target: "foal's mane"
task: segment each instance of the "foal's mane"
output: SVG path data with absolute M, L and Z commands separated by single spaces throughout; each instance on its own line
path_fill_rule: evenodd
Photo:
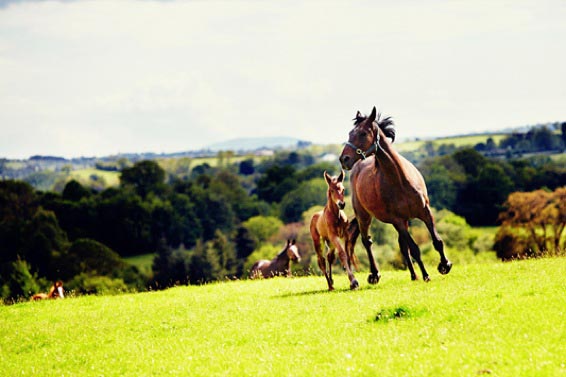
M 381 128 L 385 135 L 387 137 L 391 138 L 393 143 L 394 139 L 395 141 L 396 130 L 394 122 L 391 116 L 386 117 L 383 119 L 381 119 L 382 116 L 380 111 L 377 116 L 376 121 L 377 125 Z M 354 126 L 357 126 L 369 117 L 358 115 L 354 119 Z

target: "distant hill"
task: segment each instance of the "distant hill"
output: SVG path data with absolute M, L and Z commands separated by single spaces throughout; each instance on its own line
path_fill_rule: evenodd
M 214 151 L 230 150 L 235 151 L 251 151 L 265 148 L 270 149 L 285 148 L 309 145 L 311 143 L 290 137 L 258 137 L 254 138 L 237 138 L 213 144 L 203 149 Z

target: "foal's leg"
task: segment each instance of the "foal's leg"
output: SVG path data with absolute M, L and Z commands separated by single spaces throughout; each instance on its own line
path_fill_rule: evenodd
M 332 287 L 333 285 L 332 270 L 332 267 L 335 261 L 335 250 L 334 245 L 331 244 L 330 241 L 326 241 L 327 245 L 327 250 L 328 250 L 327 254 L 328 268 L 328 279 L 330 280 Z
M 345 238 L 345 244 L 346 252 L 348 256 L 348 262 L 351 269 L 353 264 L 357 270 L 358 266 L 355 260 L 356 256 L 355 255 L 355 244 L 360 234 L 359 227 L 356 217 L 350 221 L 346 230 L 347 233 Z
M 414 269 L 413 262 L 409 253 L 409 244 L 405 237 L 401 234 L 404 234 L 396 228 L 398 235 L 398 241 L 401 253 L 410 272 L 411 278 L 413 281 L 418 279 Z M 406 222 L 402 229 L 406 229 Z
M 333 291 L 333 284 L 331 278 L 328 276 L 326 268 L 326 261 L 322 252 L 321 245 L 321 239 L 317 232 L 310 235 L 312 235 L 314 247 L 317 255 L 317 259 L 318 265 L 320 269 L 323 273 L 327 281 L 328 286 L 329 290 Z
M 338 237 L 339 236 L 335 236 L 331 241 L 338 250 L 338 255 L 343 266 L 346 269 L 350 283 L 350 289 L 356 289 L 359 287 L 359 283 L 355 278 L 350 267 L 350 263 L 349 258 L 346 252 L 342 246 Z M 347 243 L 347 237 L 346 240 Z
M 419 266 L 423 276 L 423 281 L 430 281 L 429 275 L 425 268 L 424 263 L 422 262 L 420 250 L 418 246 L 412 238 L 405 224 L 398 224 L 394 226 L 399 233 L 399 239 L 403 238 L 410 250 L 410 254 L 415 261 Z M 412 276 L 416 276 L 413 269 L 411 272 L 411 277 L 415 280 Z M 408 264 L 411 266 L 410 269 L 412 268 L 412 264 Z
M 426 225 L 428 230 L 431 235 L 432 240 L 434 248 L 440 255 L 440 262 L 438 266 L 438 271 L 442 274 L 448 274 L 452 268 L 452 264 L 446 257 L 444 251 L 444 246 L 443 241 L 439 235 L 437 231 L 434 223 L 434 219 L 431 212 L 428 206 L 425 209 L 425 216 L 421 219 Z

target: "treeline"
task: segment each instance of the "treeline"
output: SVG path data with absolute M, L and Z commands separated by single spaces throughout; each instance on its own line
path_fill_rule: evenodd
M 509 194 L 516 191 L 530 191 L 542 188 L 553 190 L 566 184 L 566 168 L 563 163 L 555 162 L 548 156 L 540 155 L 529 158 L 504 160 L 500 159 L 491 159 L 483 155 L 474 149 L 463 149 L 449 155 L 428 159 L 421 163 L 420 168 L 426 180 L 431 202 L 434 207 L 439 209 L 446 208 L 465 218 L 473 226 L 487 226 L 496 225 L 498 217 Z
M 296 221 L 305 210 L 320 202 L 325 196 L 325 187 L 321 178 L 324 170 L 337 170 L 336 164 L 315 164 L 312 156 L 293 152 L 284 154 L 256 166 L 251 158 L 237 164 L 221 168 L 213 168 L 206 164 L 195 167 L 189 176 L 179 177 L 167 174 L 155 161 L 143 161 L 121 171 L 120 186 L 96 192 L 73 180 L 67 183 L 61 193 L 35 191 L 29 184 L 19 181 L 0 181 L 0 276 L 2 284 L 2 298 L 28 296 L 57 278 L 67 281 L 66 287 L 84 291 L 86 286 L 96 291 L 96 284 L 116 287 L 144 289 L 148 286 L 161 287 L 179 283 L 197 283 L 229 277 L 243 277 L 246 258 L 257 248 L 260 236 L 252 233 L 242 225 L 251 218 L 280 219 L 286 222 Z M 123 257 L 157 252 L 151 277 L 144 277 L 136 268 L 120 262 Z
M 36 191 L 26 182 L 8 180 L 0 181 L 0 277 L 2 298 L 26 297 L 46 287 L 55 279 L 65 279 L 66 288 L 87 293 L 114 290 L 158 288 L 187 283 L 194 284 L 227 278 L 245 278 L 250 259 L 272 257 L 279 251 L 287 238 L 297 238 L 301 252 L 306 254 L 304 269 L 308 270 L 312 246 L 303 222 L 313 207 L 325 205 L 326 185 L 322 177 L 325 170 L 332 174 L 338 173 L 339 163 L 320 163 L 309 151 L 280 152 L 275 157 L 258 162 L 252 158 L 213 167 L 204 163 L 189 169 L 186 160 L 174 173 L 166 172 L 156 161 L 141 161 L 121 169 L 120 186 L 97 191 L 73 181 L 66 183 L 61 193 Z M 427 182 L 433 208 L 449 210 L 461 216 L 461 221 L 445 215 L 448 243 L 459 245 L 454 239 L 466 222 L 475 225 L 494 225 L 510 192 L 546 188 L 552 190 L 566 184 L 566 168 L 547 157 L 510 160 L 490 159 L 471 148 L 425 160 L 419 165 Z M 126 256 L 156 254 L 149 276 L 123 261 Z M 373 229 L 376 242 L 383 238 L 383 227 Z

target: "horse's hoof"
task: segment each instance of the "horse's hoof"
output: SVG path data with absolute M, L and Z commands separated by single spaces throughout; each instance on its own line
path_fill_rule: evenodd
M 442 274 L 444 275 L 449 273 L 452 267 L 452 263 L 449 261 L 445 262 L 447 263 L 443 263 L 441 262 L 438 266 L 438 271 Z
M 350 288 L 352 290 L 358 289 L 359 288 L 359 284 L 357 280 L 355 279 L 351 281 Z
M 379 273 L 375 274 L 370 274 L 368 277 L 368 283 L 371 284 L 377 284 L 379 282 L 380 278 L 380 277 Z
M 335 290 L 334 289 L 333 286 L 329 286 L 328 290 L 331 291 Z
M 424 283 L 425 282 L 429 282 L 431 281 L 430 276 L 423 276 Z

